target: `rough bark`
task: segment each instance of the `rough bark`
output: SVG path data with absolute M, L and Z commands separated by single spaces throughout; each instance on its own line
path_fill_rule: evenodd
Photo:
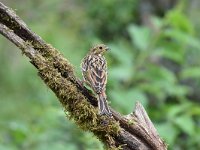
M 20 18 L 16 15 L 14 11 L 0 2 L 0 33 L 19 48 L 25 56 L 29 58 L 31 63 L 37 68 L 38 74 L 46 85 L 53 91 L 66 111 L 68 112 L 68 118 L 73 119 L 78 126 L 83 129 L 94 133 L 97 138 L 103 142 L 107 149 L 114 149 L 137 150 L 166 150 L 167 147 L 158 134 L 142 105 L 138 101 L 136 104 L 135 110 L 132 114 L 125 116 L 120 115 L 119 113 L 112 109 L 113 117 L 102 116 L 98 115 L 97 106 L 97 101 L 94 95 L 83 86 L 78 78 L 74 75 L 73 67 L 68 60 L 63 57 L 58 51 L 36 34 L 32 32 Z

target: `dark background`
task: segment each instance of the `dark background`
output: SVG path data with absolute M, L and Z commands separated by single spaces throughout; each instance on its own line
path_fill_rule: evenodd
M 144 106 L 153 122 L 158 130 L 160 135 L 166 142 L 169 146 L 169 150 L 181 150 L 185 149 L 194 150 L 200 149 L 200 44 L 200 21 L 199 17 L 200 13 L 200 0 L 182 0 L 178 1 L 172 0 L 105 0 L 98 1 L 94 0 L 11 0 L 3 0 L 4 3 L 14 9 L 19 16 L 25 21 L 30 28 L 44 39 L 62 52 L 67 59 L 74 65 L 77 74 L 81 79 L 80 62 L 91 46 L 97 43 L 105 43 L 112 49 L 106 56 L 108 61 L 109 75 L 107 89 L 108 100 L 110 100 L 110 105 L 116 110 L 125 115 L 133 111 L 135 102 L 140 101 Z M 54 94 L 48 89 L 37 75 L 37 71 L 11 42 L 0 36 L 0 150 L 73 150 L 102 150 L 104 146 L 90 133 L 81 131 L 73 122 L 65 118 L 66 115 Z

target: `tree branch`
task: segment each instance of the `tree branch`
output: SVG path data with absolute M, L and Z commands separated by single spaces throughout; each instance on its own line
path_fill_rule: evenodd
M 122 116 L 116 111 L 112 110 L 113 116 L 112 118 L 98 115 L 97 106 L 97 100 L 94 95 L 83 86 L 78 78 L 74 75 L 73 67 L 68 60 L 63 57 L 59 52 L 49 44 L 48 44 L 40 37 L 31 31 L 21 19 L 16 15 L 14 11 L 4 5 L 5 4 L 0 3 L 0 33 L 17 46 L 21 50 L 23 54 L 29 58 L 31 63 L 37 68 L 38 74 L 44 82 L 56 95 L 64 108 L 68 113 L 69 119 L 73 119 L 78 126 L 84 130 L 92 131 L 105 145 L 109 149 L 141 150 L 147 150 L 151 149 L 160 150 L 165 150 L 168 148 L 161 139 L 149 118 L 145 110 L 138 101 L 136 105 L 135 112 L 127 116 Z

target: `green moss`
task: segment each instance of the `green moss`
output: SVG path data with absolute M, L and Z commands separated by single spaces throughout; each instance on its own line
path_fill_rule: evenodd
M 130 125 L 134 125 L 135 121 L 134 123 L 134 120 L 128 120 L 128 124 Z
M 92 106 L 88 101 L 86 97 L 78 90 L 75 84 L 76 78 L 74 74 L 74 70 L 72 65 L 70 64 L 68 60 L 63 57 L 62 54 L 50 45 L 49 44 L 45 44 L 39 39 L 36 41 L 30 41 L 25 37 L 20 37 L 26 40 L 21 47 L 22 53 L 29 57 L 31 59 L 31 63 L 33 63 L 38 70 L 38 74 L 48 87 L 51 88 L 58 98 L 69 118 L 75 122 L 81 129 L 93 132 L 96 137 L 104 143 L 107 148 L 112 149 L 116 148 L 115 140 L 113 139 L 113 135 L 118 135 L 120 128 L 119 123 L 112 118 L 105 116 L 100 116 L 96 107 Z M 20 28 L 18 23 L 11 18 L 5 14 L 1 15 L 1 19 L 6 21 L 10 23 L 8 27 L 12 30 L 20 32 L 21 28 Z M 27 47 L 32 47 L 35 49 L 33 56 Z
M 115 140 L 113 139 L 113 135 L 117 135 L 119 133 L 120 129 L 119 123 L 112 118 L 105 116 L 100 116 L 98 113 L 98 109 L 90 104 L 87 99 L 79 90 L 75 84 L 75 80 L 74 71 L 72 66 L 57 50 L 53 48 L 49 45 L 42 47 L 38 48 L 34 55 L 31 59 L 31 62 L 35 65 L 38 70 L 38 74 L 48 87 L 55 93 L 67 114 L 68 118 L 74 121 L 81 129 L 93 132 L 99 140 L 103 142 L 107 148 L 115 148 Z M 33 42 L 25 42 L 23 47 L 32 46 Z M 26 51 L 26 48 L 22 48 L 24 54 L 28 56 L 28 51 Z
M 118 135 L 120 128 L 119 123 L 112 118 L 108 118 L 107 116 L 102 116 L 98 115 L 98 111 L 96 107 L 92 106 L 87 100 L 87 99 L 83 94 L 79 92 L 75 84 L 70 80 L 68 79 L 73 77 L 68 75 L 74 75 L 73 68 L 67 60 L 63 58 L 60 54 L 56 52 L 53 52 L 47 56 L 50 58 L 47 60 L 40 55 L 36 55 L 35 60 L 34 58 L 34 63 L 37 67 L 39 71 L 39 75 L 46 84 L 47 86 L 51 88 L 59 99 L 70 119 L 74 120 L 81 129 L 93 132 L 102 142 L 107 144 L 106 147 L 110 148 L 115 146 L 115 142 L 112 135 Z M 62 72 L 66 72 L 66 70 L 68 74 L 67 78 L 62 76 Z M 54 58 L 59 58 L 60 61 L 54 60 Z M 51 50 L 55 51 L 55 49 Z M 54 66 L 57 65 L 57 67 Z
M 1 12 L 1 16 L 0 20 L 2 20 L 2 22 L 6 22 L 10 24 L 8 25 L 11 30 L 16 30 L 14 29 L 19 28 L 19 25 L 14 21 L 13 20 L 13 19 L 4 12 Z

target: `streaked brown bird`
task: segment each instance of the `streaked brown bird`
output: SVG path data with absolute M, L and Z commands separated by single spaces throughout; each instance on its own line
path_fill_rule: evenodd
M 100 110 L 99 114 L 111 116 L 111 112 L 109 109 L 107 102 L 106 92 L 107 76 L 107 63 L 105 58 L 103 55 L 105 52 L 109 50 L 109 49 L 106 45 L 102 44 L 100 44 L 90 49 L 89 53 L 83 58 L 81 65 L 83 78 L 83 82 L 90 86 L 97 96 L 98 102 L 99 112 Z

